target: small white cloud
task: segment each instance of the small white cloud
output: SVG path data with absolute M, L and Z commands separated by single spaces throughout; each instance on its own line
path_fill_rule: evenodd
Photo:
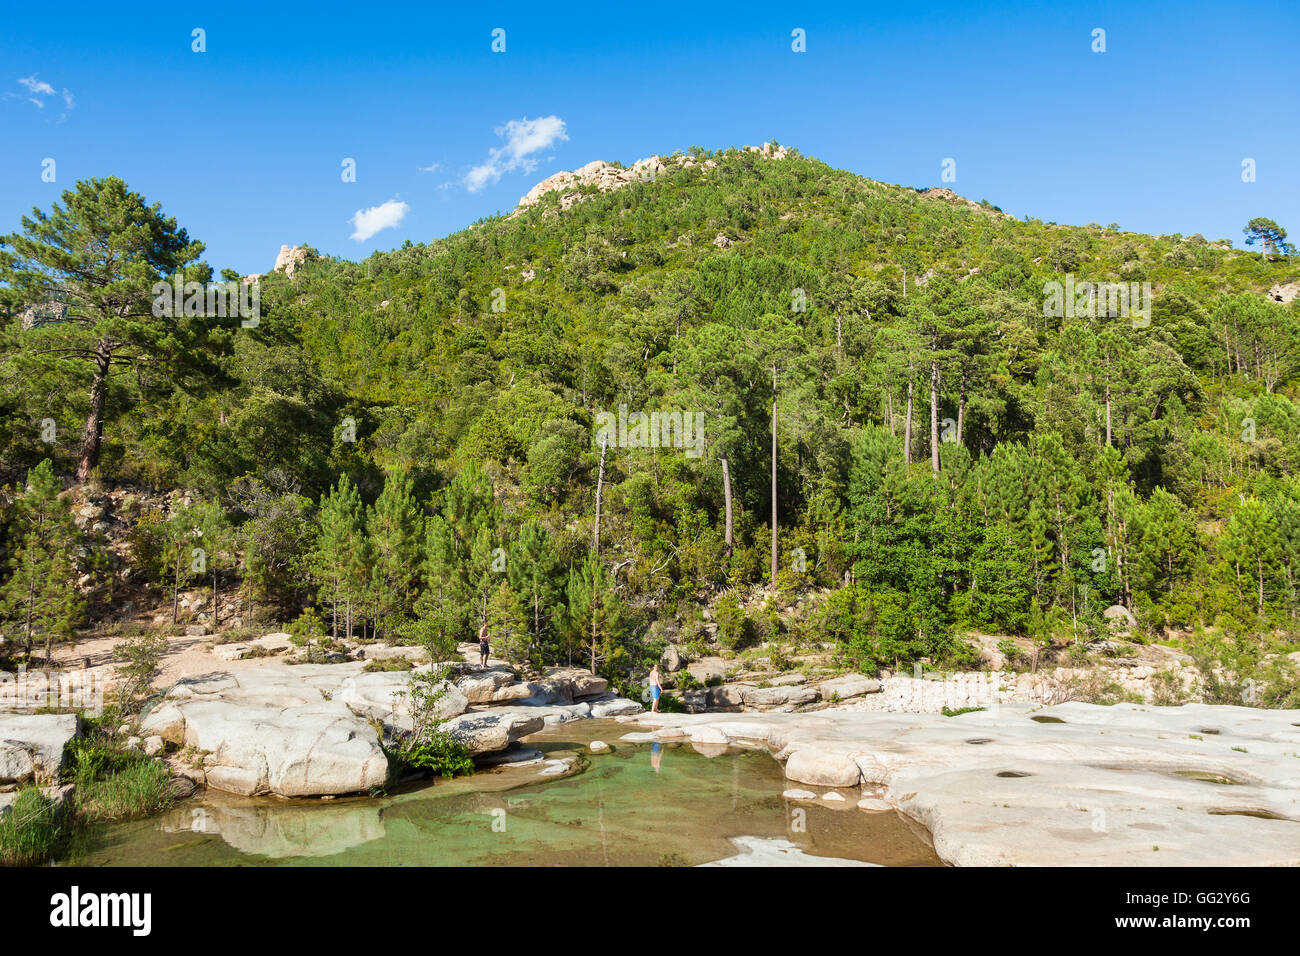
M 489 183 L 498 181 L 504 173 L 519 170 L 530 173 L 538 163 L 531 155 L 548 148 L 558 142 L 568 140 L 565 121 L 557 116 L 552 115 L 532 120 L 526 119 L 512 120 L 495 130 L 496 135 L 506 138 L 503 146 L 491 148 L 486 162 L 472 168 L 462 181 L 471 192 L 477 192 Z
M 25 78 L 20 78 L 16 81 L 26 88 L 30 93 L 38 95 L 53 95 L 56 91 L 49 83 L 37 79 L 37 75 L 35 73 L 30 76 Z
M 44 109 L 47 101 L 44 97 L 52 97 L 58 95 L 55 88 L 49 83 L 39 79 L 37 73 L 26 77 L 15 80 L 27 92 L 23 94 L 11 93 L 4 93 L 3 98 L 23 98 L 39 109 Z M 62 122 L 67 116 L 67 112 L 75 107 L 74 96 L 70 90 L 63 88 L 62 95 L 65 105 L 65 110 L 60 116 L 58 122 Z
M 428 166 L 419 168 L 419 171 L 429 173 L 436 173 L 441 167 L 441 163 L 435 162 Z
M 349 221 L 355 228 L 350 238 L 357 241 L 364 241 L 384 229 L 394 227 L 401 222 L 409 210 L 407 203 L 393 199 L 385 202 L 378 206 L 358 211 Z

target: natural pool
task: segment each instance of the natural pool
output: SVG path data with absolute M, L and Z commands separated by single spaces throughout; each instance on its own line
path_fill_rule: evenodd
M 807 854 L 891 865 L 940 865 L 924 832 L 895 813 L 867 813 L 856 809 L 852 792 L 844 810 L 789 802 L 780 795 L 789 786 L 778 763 L 763 752 L 727 750 L 709 757 L 687 744 L 629 743 L 618 738 L 636 727 L 592 719 L 549 728 L 526 742 L 551 758 L 576 756 L 575 773 L 557 780 L 539 776 L 539 764 L 485 771 L 375 798 L 297 801 L 240 798 L 211 791 L 156 818 L 95 828 L 85 834 L 70 864 L 160 866 L 693 865 L 733 856 L 738 851 L 728 838 L 744 836 L 788 840 Z M 597 738 L 612 744 L 611 753 L 586 754 L 586 744 Z

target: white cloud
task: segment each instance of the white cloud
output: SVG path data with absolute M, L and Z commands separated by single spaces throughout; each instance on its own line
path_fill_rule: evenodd
M 441 168 L 441 163 L 434 162 L 428 166 L 419 168 L 420 172 L 435 173 Z
M 401 222 L 409 210 L 408 204 L 392 198 L 378 206 L 358 211 L 349 221 L 355 228 L 350 238 L 357 241 L 364 241 L 384 229 L 394 227 Z
M 36 74 L 33 74 L 26 78 L 20 78 L 16 81 L 26 88 L 30 93 L 38 95 L 53 95 L 56 91 L 50 84 L 44 81 L 38 80 Z
M 464 178 L 464 185 L 472 192 L 477 192 L 490 182 L 496 183 L 504 173 L 519 170 L 530 173 L 538 163 L 531 155 L 549 147 L 558 142 L 568 140 L 565 122 L 557 116 L 552 115 L 532 120 L 526 119 L 512 120 L 495 130 L 496 135 L 505 138 L 504 146 L 491 148 L 487 161 L 471 169 Z
M 3 98 L 24 98 L 30 103 L 39 109 L 44 109 L 46 105 L 45 97 L 52 97 L 58 95 L 55 88 L 49 83 L 39 79 L 37 73 L 33 74 L 27 77 L 19 78 L 15 81 L 26 90 L 26 94 L 7 93 L 3 94 Z M 62 122 L 67 116 L 67 112 L 75 107 L 74 96 L 70 90 L 63 88 L 62 95 L 65 105 L 65 110 L 60 116 L 58 121 Z

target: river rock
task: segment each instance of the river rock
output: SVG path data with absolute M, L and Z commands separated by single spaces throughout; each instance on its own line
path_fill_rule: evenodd
M 720 657 L 704 657 L 687 665 L 686 670 L 697 681 L 702 684 L 719 683 L 725 680 L 727 667 L 726 662 Z
M 1170 707 L 1069 703 L 1051 707 L 1014 703 L 952 719 L 936 714 L 874 713 L 831 709 L 806 713 L 642 714 L 633 719 L 642 726 L 700 731 L 710 726 L 733 740 L 759 741 L 785 765 L 788 780 L 840 787 L 857 771 L 861 781 L 883 788 L 889 803 L 930 829 L 937 855 L 953 865 L 1230 866 L 1300 866 L 1300 727 L 1300 712 L 1199 704 Z
M 272 703 L 225 698 L 181 700 L 158 707 L 143 722 L 144 729 L 176 744 L 209 753 L 204 762 L 207 784 L 215 788 L 243 795 L 313 796 L 359 792 L 387 784 L 389 767 L 375 730 L 368 721 L 352 713 L 342 701 L 327 700 L 288 707 Z
M 611 693 L 590 700 L 590 716 L 594 718 L 613 718 L 637 714 L 642 712 L 646 709 L 638 702 L 617 696 Z
M 64 749 L 70 740 L 79 735 L 80 726 L 77 714 L 0 714 L 0 784 L 51 783 L 57 779 L 64 765 Z
M 439 729 L 464 745 L 474 754 L 504 750 L 517 740 L 543 729 L 546 723 L 542 714 L 517 707 L 509 707 L 465 713 L 441 725 Z
M 342 684 L 349 678 L 390 676 L 362 674 L 360 663 L 333 665 L 290 665 L 277 662 L 260 667 L 181 680 L 166 693 L 164 700 L 141 720 L 141 733 L 205 752 L 204 766 L 207 785 L 241 795 L 317 796 L 365 791 L 388 782 L 388 761 L 369 715 L 357 715 L 344 699 L 367 700 L 364 691 L 375 687 L 363 681 L 349 693 Z M 382 713 L 378 700 L 368 702 Z
M 517 685 L 518 674 L 514 669 L 507 666 L 494 666 L 460 677 L 456 681 L 456 687 L 467 699 L 470 705 L 490 703 L 495 700 L 516 699 L 519 695 L 498 697 L 498 692 L 513 686 L 518 686 L 525 691 L 521 696 L 528 696 L 528 691 L 525 685 Z
M 859 674 L 850 674 L 828 680 L 823 681 L 816 685 L 816 689 L 819 699 L 825 701 L 844 700 L 869 694 L 878 693 L 881 689 L 881 682 L 871 679 Z
M 587 697 L 604 693 L 608 687 L 608 681 L 584 669 L 573 667 L 555 667 L 547 670 L 544 675 L 544 680 L 568 683 L 572 698 Z
M 756 689 L 751 685 L 730 684 L 709 688 L 705 691 L 708 708 L 714 710 L 738 710 L 743 707 L 745 692 Z
M 661 657 L 661 662 L 666 672 L 671 673 L 678 671 L 683 665 L 682 659 L 680 653 L 676 647 L 670 644 L 665 649 Z
M 409 704 L 410 672 L 366 672 L 344 677 L 335 696 L 355 714 L 380 721 L 389 727 L 402 731 L 410 731 L 413 727 Z M 464 713 L 470 702 L 457 686 L 442 680 L 434 687 L 443 691 L 433 710 L 438 719 L 446 720 Z
M 786 777 L 801 782 L 824 786 L 841 787 L 857 786 L 861 778 L 861 771 L 853 756 L 837 750 L 809 749 L 793 751 L 786 761 Z
M 797 706 L 813 702 L 817 699 L 818 693 L 814 688 L 803 686 L 778 686 L 765 688 L 749 688 L 744 691 L 742 698 L 745 707 L 759 709 L 784 706 Z

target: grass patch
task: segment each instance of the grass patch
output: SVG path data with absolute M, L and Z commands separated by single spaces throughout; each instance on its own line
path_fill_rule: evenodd
M 0 866 L 29 866 L 45 863 L 54 857 L 63 835 L 61 813 L 58 807 L 37 788 L 31 787 L 18 792 L 7 813 L 0 817 Z
M 159 812 L 171 805 L 173 799 L 170 783 L 171 772 L 165 765 L 134 750 L 125 749 L 108 729 L 117 718 L 111 714 L 89 722 L 86 736 L 69 741 L 66 751 L 65 781 L 75 784 L 75 804 L 78 817 L 87 822 L 105 822 L 138 818 Z
M 941 711 L 944 716 L 949 717 L 955 717 L 967 713 L 984 711 L 987 709 L 983 706 L 975 706 L 959 708 L 951 708 L 945 705 Z
M 159 761 L 144 758 L 105 778 L 93 781 L 84 787 L 79 786 L 75 792 L 78 814 L 88 822 L 104 822 L 126 820 L 152 815 L 166 809 L 173 802 L 170 770 Z
M 409 659 L 402 657 L 393 657 L 395 658 L 368 660 L 363 669 L 366 672 L 399 672 L 412 670 L 414 665 Z

